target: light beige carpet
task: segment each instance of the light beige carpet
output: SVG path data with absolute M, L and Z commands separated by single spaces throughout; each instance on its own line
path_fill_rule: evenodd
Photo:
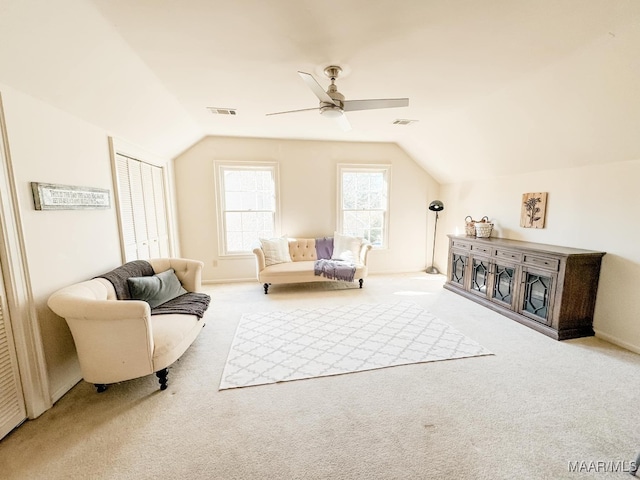
M 246 314 L 240 320 L 222 376 L 220 389 L 242 387 L 350 373 L 402 365 L 487 355 L 492 354 L 488 350 L 412 302 L 395 302 L 384 304 L 364 304 L 329 306 L 321 308 Z
M 258 282 L 207 286 L 212 301 L 202 333 L 183 357 L 170 368 L 168 390 L 159 392 L 155 375 L 111 386 L 104 394 L 97 394 L 93 386 L 82 381 L 40 418 L 26 423 L 0 442 L 0 477 L 4 480 L 53 480 L 188 479 L 193 480 L 332 479 L 421 480 L 425 479 L 526 480 L 631 479 L 627 474 L 607 472 L 570 473 L 569 462 L 631 462 L 640 448 L 640 401 L 640 356 L 594 337 L 558 342 L 442 288 L 443 276 L 419 274 L 368 276 L 363 289 L 323 283 L 272 287 L 266 296 Z M 242 314 L 320 308 L 324 306 L 386 303 L 411 300 L 496 354 L 463 360 L 422 363 L 350 374 L 219 391 L 220 378 Z

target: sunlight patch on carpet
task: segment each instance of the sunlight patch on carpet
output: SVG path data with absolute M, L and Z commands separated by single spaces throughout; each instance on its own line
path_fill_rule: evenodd
M 493 354 L 488 350 L 414 303 L 399 302 L 390 304 L 365 304 L 248 314 L 241 318 L 229 353 L 220 384 L 220 390 L 356 372 L 395 366 Z

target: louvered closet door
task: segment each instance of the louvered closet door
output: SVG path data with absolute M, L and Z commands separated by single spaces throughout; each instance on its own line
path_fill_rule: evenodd
M 133 208 L 131 193 L 128 158 L 118 155 L 116 158 L 119 189 L 119 201 L 121 221 L 122 237 L 125 257 L 125 261 L 131 261 L 138 258 L 137 251 L 136 237 L 134 225 Z
M 129 173 L 133 214 L 134 227 L 136 239 L 137 251 L 137 259 L 150 259 L 149 239 L 147 227 L 147 217 L 145 209 L 145 197 L 143 187 L 143 172 L 141 162 L 129 160 Z
M 155 209 L 157 226 L 158 242 L 160 252 L 159 257 L 169 257 L 169 246 L 167 221 L 165 195 L 164 194 L 164 179 L 162 169 L 157 167 L 152 169 Z
M 26 413 L 19 376 L 16 357 L 11 328 L 6 307 L 4 288 L 0 278 L 0 439 L 7 435 L 10 431 L 21 423 L 26 417 Z
M 148 164 L 141 164 L 142 182 L 144 205 L 148 239 L 149 243 L 149 252 L 150 258 L 156 258 L 160 257 L 160 249 L 158 241 L 158 230 L 156 210 L 153 177 L 153 171 L 155 168 Z
M 118 182 L 118 195 L 124 252 L 126 261 L 170 256 L 163 169 L 119 154 L 115 156 Z

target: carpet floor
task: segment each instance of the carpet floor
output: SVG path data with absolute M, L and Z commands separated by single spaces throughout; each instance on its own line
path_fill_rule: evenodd
M 640 447 L 640 356 L 594 337 L 558 342 L 442 288 L 444 277 L 420 274 L 370 276 L 362 289 L 324 283 L 272 287 L 266 296 L 258 282 L 206 286 L 213 299 L 206 317 L 207 326 L 182 358 L 170 368 L 168 389 L 160 392 L 154 375 L 111 386 L 104 394 L 97 394 L 92 385 L 81 381 L 39 418 L 26 422 L 0 442 L 0 476 L 3 480 L 134 479 L 250 480 L 257 479 L 532 479 L 633 478 L 625 474 L 612 472 L 614 466 L 634 460 Z M 246 314 L 389 302 L 412 301 L 495 354 L 462 360 L 422 363 L 255 387 L 218 390 L 226 360 L 240 319 Z M 595 467 L 589 471 L 574 471 L 577 464 Z

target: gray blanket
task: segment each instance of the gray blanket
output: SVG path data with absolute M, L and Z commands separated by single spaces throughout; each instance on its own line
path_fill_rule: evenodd
M 356 266 L 352 263 L 340 260 L 320 259 L 314 263 L 314 273 L 317 277 L 321 275 L 328 279 L 345 281 L 353 283 L 356 270 Z
M 114 287 L 117 299 L 120 300 L 130 300 L 131 297 L 127 281 L 128 278 L 132 277 L 153 276 L 155 273 L 150 263 L 144 260 L 136 260 L 127 263 L 113 270 L 94 278 L 104 278 L 111 282 Z
M 96 278 L 105 278 L 113 284 L 116 294 L 117 300 L 130 300 L 132 299 L 128 286 L 127 279 L 131 277 L 153 276 L 155 273 L 150 263 L 144 260 L 135 260 L 127 263 L 119 267 Z M 151 315 L 174 314 L 180 314 L 195 315 L 199 318 L 202 318 L 210 302 L 210 296 L 203 293 L 189 292 L 151 309 Z
M 150 310 L 152 315 L 175 314 L 181 314 L 196 315 L 199 319 L 202 318 L 210 303 L 210 296 L 203 293 L 193 292 L 189 292 L 166 302 Z

